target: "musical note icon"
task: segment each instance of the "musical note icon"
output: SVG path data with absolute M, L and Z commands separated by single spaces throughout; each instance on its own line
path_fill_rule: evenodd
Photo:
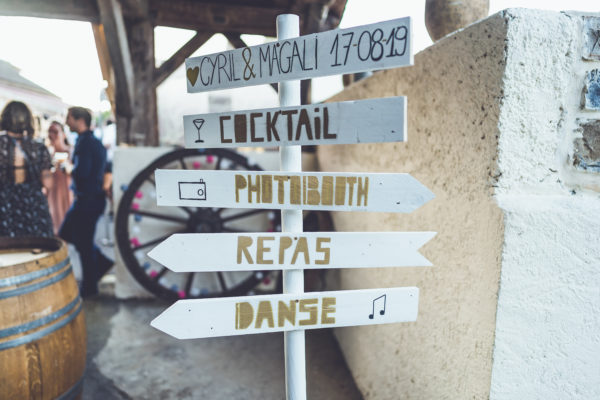
M 200 130 L 203 125 L 205 121 L 204 119 L 200 118 L 198 119 L 194 119 L 193 122 L 197 130 L 198 138 L 199 139 L 195 140 L 195 143 L 200 143 L 205 142 L 201 139 L 200 134 Z
M 380 316 L 385 314 L 386 302 L 386 296 L 385 294 L 381 296 L 380 296 L 373 300 L 372 304 L 373 310 L 372 308 L 372 313 L 369 315 L 369 319 L 374 319 L 375 309 L 375 307 L 376 303 L 380 303 L 383 302 L 383 306 L 381 310 L 379 312 Z

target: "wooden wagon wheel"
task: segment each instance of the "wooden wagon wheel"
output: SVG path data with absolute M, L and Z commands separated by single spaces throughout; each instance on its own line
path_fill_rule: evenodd
M 204 233 L 280 231 L 280 216 L 278 211 L 261 209 L 197 208 L 189 207 L 156 207 L 155 169 L 202 169 L 225 170 L 262 170 L 241 154 L 225 149 L 179 149 L 161 156 L 135 176 L 129 185 L 119 188 L 124 191 L 118 208 L 115 225 L 118 248 L 126 266 L 136 280 L 145 288 L 158 297 L 171 301 L 183 298 L 202 298 L 232 296 L 280 291 L 279 282 L 279 271 L 219 272 L 174 273 L 145 255 L 155 246 L 174 233 Z

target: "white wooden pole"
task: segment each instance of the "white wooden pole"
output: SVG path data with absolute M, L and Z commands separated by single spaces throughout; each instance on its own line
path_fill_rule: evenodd
M 303 330 L 284 332 L 286 387 L 286 400 L 306 400 L 305 334 Z M 278 85 L 280 107 L 301 105 L 300 91 L 300 80 L 281 82 Z M 301 161 L 301 146 L 281 146 L 280 151 L 280 159 L 281 171 L 300 172 L 302 168 Z M 299 36 L 299 16 L 291 14 L 284 14 L 277 17 L 277 40 L 284 40 Z M 302 269 L 283 271 L 283 293 L 304 293 L 304 277 Z M 302 210 L 282 210 L 282 232 L 303 232 Z

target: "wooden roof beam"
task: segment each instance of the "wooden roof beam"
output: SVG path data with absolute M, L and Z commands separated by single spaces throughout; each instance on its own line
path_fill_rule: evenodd
M 156 88 L 176 70 L 179 66 L 183 64 L 186 58 L 187 58 L 211 38 L 214 33 L 208 32 L 197 31 L 196 34 L 175 53 L 158 68 L 155 69 L 154 74 L 154 87 Z
M 117 0 L 97 0 L 98 7 L 100 12 L 100 19 L 103 26 L 107 44 L 115 77 L 116 94 L 115 95 L 117 107 L 116 114 L 129 117 L 133 115 L 134 72 L 125 27 L 125 25 L 120 5 Z

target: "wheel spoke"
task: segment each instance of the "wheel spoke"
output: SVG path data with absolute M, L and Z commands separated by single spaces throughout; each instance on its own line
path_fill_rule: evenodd
M 187 274 L 186 282 L 184 291 L 185 289 L 186 298 L 189 297 L 190 297 L 190 292 L 192 285 L 192 284 L 194 277 L 194 273 L 192 272 Z
M 222 232 L 235 233 L 252 233 L 255 232 L 251 230 L 249 231 L 243 230 L 230 228 L 223 226 L 221 228 Z
M 221 162 L 223 158 L 222 156 L 218 156 L 218 158 L 217 162 L 215 166 L 215 170 L 220 170 L 221 168 Z
M 150 241 L 143 244 L 141 244 L 132 248 L 133 251 L 138 251 L 147 247 L 152 246 L 161 242 L 165 240 L 171 236 L 172 235 L 178 233 L 184 233 L 187 231 L 183 230 L 178 230 L 178 231 L 170 233 L 166 235 Z
M 180 206 L 179 208 L 186 212 L 190 216 L 194 214 L 194 212 L 188 208 L 186 207 Z
M 183 158 L 180 158 L 179 160 L 182 168 L 184 169 L 188 169 L 186 164 Z
M 217 273 L 219 281 L 221 288 L 222 291 L 226 291 L 227 289 L 225 282 L 223 273 L 222 271 L 218 271 Z
M 267 212 L 269 212 L 272 210 L 258 209 L 254 209 L 256 210 L 252 210 L 239 213 L 226 217 L 222 218 L 222 222 L 227 222 L 231 221 L 248 217 L 254 215 Z
M 185 224 L 187 223 L 187 219 L 180 217 L 168 215 L 161 214 L 147 211 L 130 209 L 132 213 L 140 215 L 157 219 L 165 220 L 169 221 L 178 222 Z
M 155 188 L 156 186 L 156 184 L 154 179 L 151 175 L 147 177 L 146 180 L 150 182 L 151 182 L 151 183 Z
M 151 278 L 156 281 L 158 281 L 168 270 L 166 267 L 162 267 L 162 268 L 156 275 Z

